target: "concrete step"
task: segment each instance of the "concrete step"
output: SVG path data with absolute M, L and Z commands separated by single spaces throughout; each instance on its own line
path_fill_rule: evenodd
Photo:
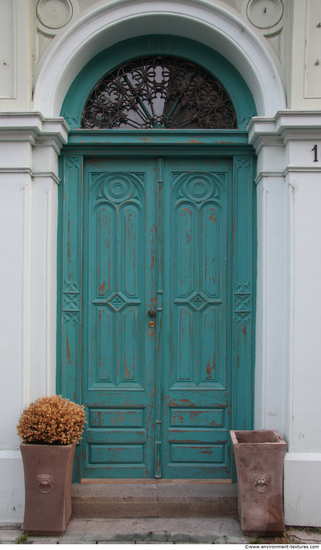
M 186 517 L 203 518 L 237 518 L 237 485 L 229 483 L 218 483 L 213 480 L 166 480 L 143 482 L 136 480 L 117 480 L 100 482 L 96 480 L 92 482 L 85 482 L 72 485 L 72 518 L 162 518 L 182 518 Z
M 249 542 L 249 538 L 242 533 L 238 520 L 230 518 L 215 518 L 211 519 L 205 518 L 111 518 L 85 519 L 77 518 L 70 521 L 64 534 L 59 536 L 29 535 L 26 542 L 30 544 L 142 544 L 210 543 L 221 544 L 245 544 Z M 17 543 L 23 532 L 18 528 L 8 527 L 0 531 L 0 544 Z

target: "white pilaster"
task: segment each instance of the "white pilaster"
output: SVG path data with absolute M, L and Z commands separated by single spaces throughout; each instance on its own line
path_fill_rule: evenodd
M 68 128 L 63 119 L 46 120 L 38 113 L 1 113 L 0 118 L 0 251 L 1 258 L 0 283 L 3 290 L 1 294 L 1 310 L 3 321 L 0 333 L 0 354 L 1 358 L 0 383 L 3 390 L 0 406 L 0 517 L 7 522 L 22 522 L 23 504 L 23 475 L 19 448 L 20 440 L 17 435 L 15 426 L 23 409 L 32 400 L 42 395 L 55 392 L 56 314 L 56 250 L 57 228 L 57 185 L 59 181 L 57 171 L 57 155 L 63 143 L 67 141 Z
M 321 402 L 320 398 L 321 372 L 319 367 L 321 351 L 321 340 L 319 336 L 319 313 L 321 305 L 321 288 L 319 282 L 321 267 L 321 233 L 320 216 L 321 190 L 320 184 L 321 168 L 320 147 L 321 116 L 319 112 L 280 111 L 273 120 L 254 117 L 249 126 L 249 137 L 258 152 L 258 250 L 256 372 L 255 414 L 256 428 L 277 428 L 287 441 L 288 451 L 285 461 L 285 513 L 286 523 L 292 525 L 321 525 L 321 493 L 313 489 L 321 480 L 321 428 L 318 420 L 321 416 Z M 318 161 L 312 149 L 316 144 L 318 148 Z

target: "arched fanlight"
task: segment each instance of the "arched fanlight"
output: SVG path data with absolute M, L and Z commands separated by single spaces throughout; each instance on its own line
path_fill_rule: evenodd
M 81 127 L 89 129 L 115 129 L 119 128 L 138 129 L 164 128 L 169 129 L 237 129 L 237 122 L 235 110 L 231 100 L 221 83 L 205 70 L 194 63 L 183 59 L 163 56 L 140 58 L 124 64 L 107 74 L 95 87 L 88 99 L 82 114 Z

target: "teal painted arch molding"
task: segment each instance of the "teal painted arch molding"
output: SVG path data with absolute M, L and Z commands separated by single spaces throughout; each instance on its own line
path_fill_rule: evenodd
M 196 41 L 185 38 L 167 35 L 147 35 L 142 37 L 126 40 L 116 44 L 95 56 L 81 71 L 73 82 L 68 91 L 62 107 L 61 113 L 71 129 L 75 130 L 80 128 L 82 112 L 89 96 L 96 85 L 105 75 L 123 63 L 148 55 L 162 55 L 178 57 L 194 62 L 212 74 L 223 86 L 232 100 L 236 113 L 238 130 L 245 131 L 252 117 L 257 114 L 256 107 L 251 93 L 244 79 L 235 67 L 220 54 L 208 47 Z

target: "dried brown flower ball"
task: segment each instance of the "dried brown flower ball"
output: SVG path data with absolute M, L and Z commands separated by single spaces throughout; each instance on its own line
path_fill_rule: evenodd
M 47 397 L 39 398 L 28 406 L 23 412 L 17 426 L 18 434 L 25 443 L 52 444 L 58 444 L 67 445 L 80 439 L 86 422 L 84 406 L 76 404 L 67 399 L 62 398 L 61 396 L 54 395 Z

